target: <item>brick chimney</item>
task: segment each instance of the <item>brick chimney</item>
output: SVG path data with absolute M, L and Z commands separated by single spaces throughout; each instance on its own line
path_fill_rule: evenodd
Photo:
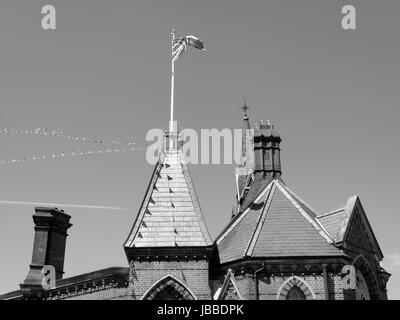
M 70 216 L 64 213 L 64 211 L 57 208 L 45 207 L 36 207 L 33 217 L 35 234 L 33 248 L 32 261 L 30 265 L 30 269 L 24 281 L 20 286 L 24 296 L 29 298 L 40 297 L 42 290 L 42 279 L 44 275 L 42 269 L 44 265 L 50 265 L 54 267 L 55 271 L 55 279 L 58 280 L 62 279 L 63 275 L 64 260 L 66 243 L 67 231 L 73 224 L 69 224 Z
M 279 134 L 275 127 L 269 123 L 268 120 L 266 124 L 262 121 L 260 121 L 259 128 L 254 129 L 254 144 L 255 172 L 262 172 L 266 178 L 279 178 L 282 174 L 281 170 L 280 149 L 280 145 L 281 139 Z

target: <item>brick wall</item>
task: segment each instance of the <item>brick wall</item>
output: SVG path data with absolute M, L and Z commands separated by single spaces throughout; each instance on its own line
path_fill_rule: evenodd
M 291 276 L 276 276 L 272 277 L 261 277 L 259 280 L 259 300 L 276 300 L 279 289 Z M 326 299 L 325 298 L 324 280 L 322 275 L 308 275 L 306 276 L 298 275 L 298 277 L 308 284 L 315 295 L 315 299 L 320 300 Z
M 376 265 L 375 252 L 371 243 L 366 234 L 365 226 L 364 226 L 361 218 L 357 208 L 352 221 L 349 232 L 348 238 L 346 239 L 345 248 L 346 253 L 350 255 L 353 259 L 360 254 L 361 254 L 367 259 L 371 267 L 373 267 L 376 273 Z
M 142 261 L 144 262 L 135 261 L 131 262 L 130 267 L 131 271 L 130 282 L 129 286 L 131 291 L 131 294 L 134 299 L 141 299 L 146 292 L 157 282 L 163 278 L 169 275 L 174 277 L 180 281 L 195 295 L 197 299 L 211 299 L 211 292 L 209 282 L 209 274 L 208 261 L 204 260 L 190 260 L 188 261 Z
M 293 276 L 289 275 L 285 276 L 266 276 L 260 275 L 258 280 L 259 290 L 259 300 L 276 300 L 278 292 L 281 287 L 285 282 L 287 280 Z M 256 283 L 251 274 L 246 274 L 244 275 L 239 275 L 235 276 L 235 282 L 243 299 L 250 300 L 256 300 Z M 315 296 L 315 299 L 320 300 L 325 300 L 325 294 L 324 279 L 322 274 L 318 274 L 314 275 L 296 275 L 308 284 Z M 352 295 L 345 296 L 343 292 L 341 275 L 328 273 L 328 282 L 329 300 L 336 300 L 351 299 Z M 229 299 L 229 295 L 227 295 L 227 299 Z
M 253 299 L 254 294 L 254 287 L 255 289 L 251 276 L 252 275 L 246 274 L 245 275 L 235 276 L 235 282 L 242 297 L 242 298 L 246 300 Z
M 340 275 L 330 275 L 328 278 L 329 300 L 349 300 L 353 299 L 353 296 L 351 295 L 346 294 L 343 290 L 342 281 L 342 276 Z
M 35 233 L 33 249 L 32 258 L 32 263 L 35 264 L 40 265 L 44 265 L 46 262 L 46 258 L 48 242 L 49 228 L 45 228 L 35 227 Z
M 63 298 L 66 300 L 128 300 L 132 299 L 129 288 L 106 288 L 108 289 L 94 291 L 86 293 L 84 292 L 79 292 L 79 294 Z

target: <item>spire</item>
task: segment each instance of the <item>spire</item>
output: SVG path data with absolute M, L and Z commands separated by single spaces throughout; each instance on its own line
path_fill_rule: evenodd
M 205 247 L 211 245 L 212 241 L 206 226 L 205 222 L 189 171 L 187 167 L 182 149 L 182 138 L 178 135 L 173 137 L 177 144 L 173 143 L 173 147 L 169 149 L 168 136 L 172 132 L 166 132 L 165 148 L 161 154 L 153 174 L 140 210 L 132 229 L 124 245 L 127 255 L 135 254 L 132 249 L 140 247 L 150 248 L 169 247 Z
M 237 192 L 236 199 L 235 208 L 232 213 L 232 216 L 235 216 L 240 209 L 240 201 L 243 196 L 250 181 L 254 168 L 254 149 L 253 136 L 252 131 L 250 127 L 249 118 L 246 111 L 250 109 L 246 103 L 245 97 L 243 97 L 243 106 L 239 108 L 243 110 L 242 132 L 241 151 L 240 163 L 236 170 L 236 188 Z
M 233 216 L 245 209 L 255 198 L 260 190 L 273 179 L 281 179 L 281 173 L 280 146 L 281 138 L 275 126 L 271 124 L 269 120 L 266 121 L 260 120 L 251 130 L 247 110 L 249 109 L 244 98 L 242 109 L 244 113 L 242 127 L 242 142 L 240 163 L 236 170 L 236 185 L 237 189 L 235 209 L 233 212 Z
M 247 110 L 251 109 L 247 106 L 246 101 L 244 96 L 243 98 L 243 105 L 244 106 L 240 107 L 243 111 L 244 116 L 243 118 L 243 122 L 246 123 L 247 123 L 247 125 L 246 129 L 250 129 L 249 123 L 249 119 L 247 115 Z
M 248 146 L 247 140 L 248 140 L 250 126 L 249 119 L 247 112 L 247 110 L 251 109 L 247 106 L 246 102 L 245 97 L 243 97 L 243 104 L 244 105 L 239 108 L 243 111 L 242 126 L 242 135 L 241 156 L 241 166 L 245 165 Z

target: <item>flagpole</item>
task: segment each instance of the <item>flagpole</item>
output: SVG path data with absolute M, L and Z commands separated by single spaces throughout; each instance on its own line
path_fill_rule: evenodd
M 171 134 L 173 134 L 174 128 L 173 122 L 174 104 L 174 62 L 172 54 L 173 54 L 173 41 L 175 37 L 175 30 L 173 29 L 171 33 L 171 95 L 170 114 L 170 121 L 169 125 L 170 139 L 170 148 L 174 147 L 173 146 L 173 141 L 171 138 Z

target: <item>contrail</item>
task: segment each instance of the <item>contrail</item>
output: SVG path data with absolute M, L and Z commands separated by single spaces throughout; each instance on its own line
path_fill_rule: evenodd
M 128 211 L 132 211 L 130 209 L 126 208 L 115 207 L 109 206 L 84 205 L 74 204 L 64 204 L 46 203 L 34 202 L 16 201 L 12 201 L 0 200 L 0 205 L 19 205 L 40 206 L 48 206 L 62 208 L 62 207 L 71 208 L 93 209 L 106 210 Z

